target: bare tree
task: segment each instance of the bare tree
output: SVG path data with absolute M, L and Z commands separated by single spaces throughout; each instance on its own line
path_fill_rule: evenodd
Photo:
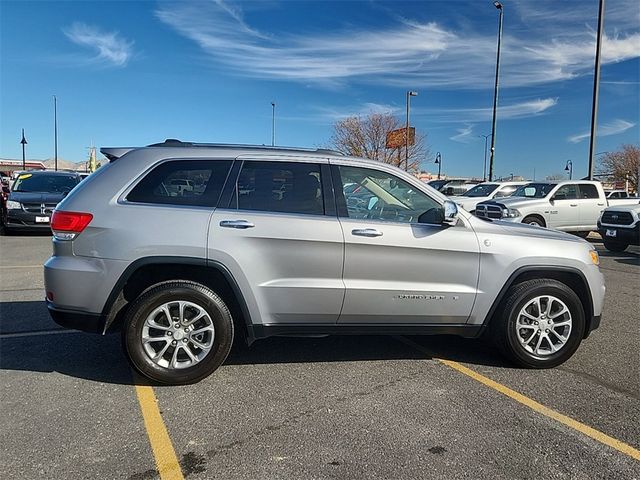
M 373 113 L 366 116 L 352 116 L 336 122 L 331 140 L 331 147 L 347 155 L 368 158 L 404 168 L 406 151 L 404 147 L 389 149 L 385 147 L 387 134 L 392 131 L 406 126 L 393 115 L 386 113 Z M 408 171 L 414 173 L 420 171 L 420 165 L 429 155 L 429 148 L 426 144 L 426 136 L 416 133 L 415 144 L 409 147 Z
M 636 145 L 624 144 L 618 151 L 608 152 L 601 157 L 599 171 L 613 181 L 628 181 L 631 190 L 638 192 L 638 185 L 640 166 L 640 147 Z

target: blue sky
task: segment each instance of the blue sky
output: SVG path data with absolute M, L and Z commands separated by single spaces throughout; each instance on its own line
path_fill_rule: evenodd
M 426 136 L 433 155 L 439 151 L 443 158 L 443 171 L 451 175 L 482 176 L 484 141 L 477 135 L 490 133 L 498 13 L 491 1 L 329 2 L 289 1 L 232 2 L 231 1 L 0 2 L 0 158 L 20 158 L 20 128 L 26 129 L 28 158 L 53 157 L 53 93 L 58 97 L 59 157 L 75 161 L 85 160 L 91 141 L 98 146 L 142 145 L 172 138 L 200 141 L 268 144 L 271 140 L 271 100 L 277 103 L 276 142 L 282 145 L 327 146 L 334 121 L 349 115 L 381 111 L 404 115 L 406 89 L 417 90 L 420 96 L 412 98 L 412 123 Z M 576 176 L 586 175 L 598 1 L 504 0 L 505 11 L 495 175 L 513 174 L 539 178 L 563 171 L 567 159 L 572 159 Z M 636 0 L 607 0 L 597 152 L 610 151 L 625 143 L 639 143 L 640 103 L 640 3 Z M 434 171 L 433 156 L 424 160 L 423 169 Z

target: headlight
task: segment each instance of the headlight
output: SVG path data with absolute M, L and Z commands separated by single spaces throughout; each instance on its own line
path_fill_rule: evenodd
M 503 218 L 516 218 L 521 216 L 520 212 L 516 209 L 504 208 L 503 211 Z
M 6 206 L 8 210 L 12 210 L 21 209 L 21 205 L 20 202 L 9 200 L 8 200 L 6 204 Z

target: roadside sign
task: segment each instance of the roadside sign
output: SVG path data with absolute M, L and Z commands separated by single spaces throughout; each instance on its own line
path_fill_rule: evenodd
M 398 148 L 406 146 L 406 138 L 405 134 L 406 128 L 401 128 L 399 129 L 393 130 L 387 133 L 386 140 L 386 148 L 391 149 Z M 410 146 L 415 145 L 415 127 L 409 127 L 409 133 L 408 142 Z

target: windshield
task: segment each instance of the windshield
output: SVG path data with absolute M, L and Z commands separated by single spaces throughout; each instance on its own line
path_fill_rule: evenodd
M 538 198 L 542 198 L 546 197 L 551 190 L 556 186 L 556 184 L 544 183 L 529 183 L 521 186 L 516 190 L 512 196 L 516 197 Z
M 22 174 L 16 179 L 12 190 L 16 192 L 36 192 L 59 193 L 67 193 L 73 189 L 78 182 L 76 176 L 66 175 L 42 174 Z
M 479 184 L 462 194 L 462 196 L 471 197 L 486 197 L 490 195 L 498 188 L 499 184 Z

